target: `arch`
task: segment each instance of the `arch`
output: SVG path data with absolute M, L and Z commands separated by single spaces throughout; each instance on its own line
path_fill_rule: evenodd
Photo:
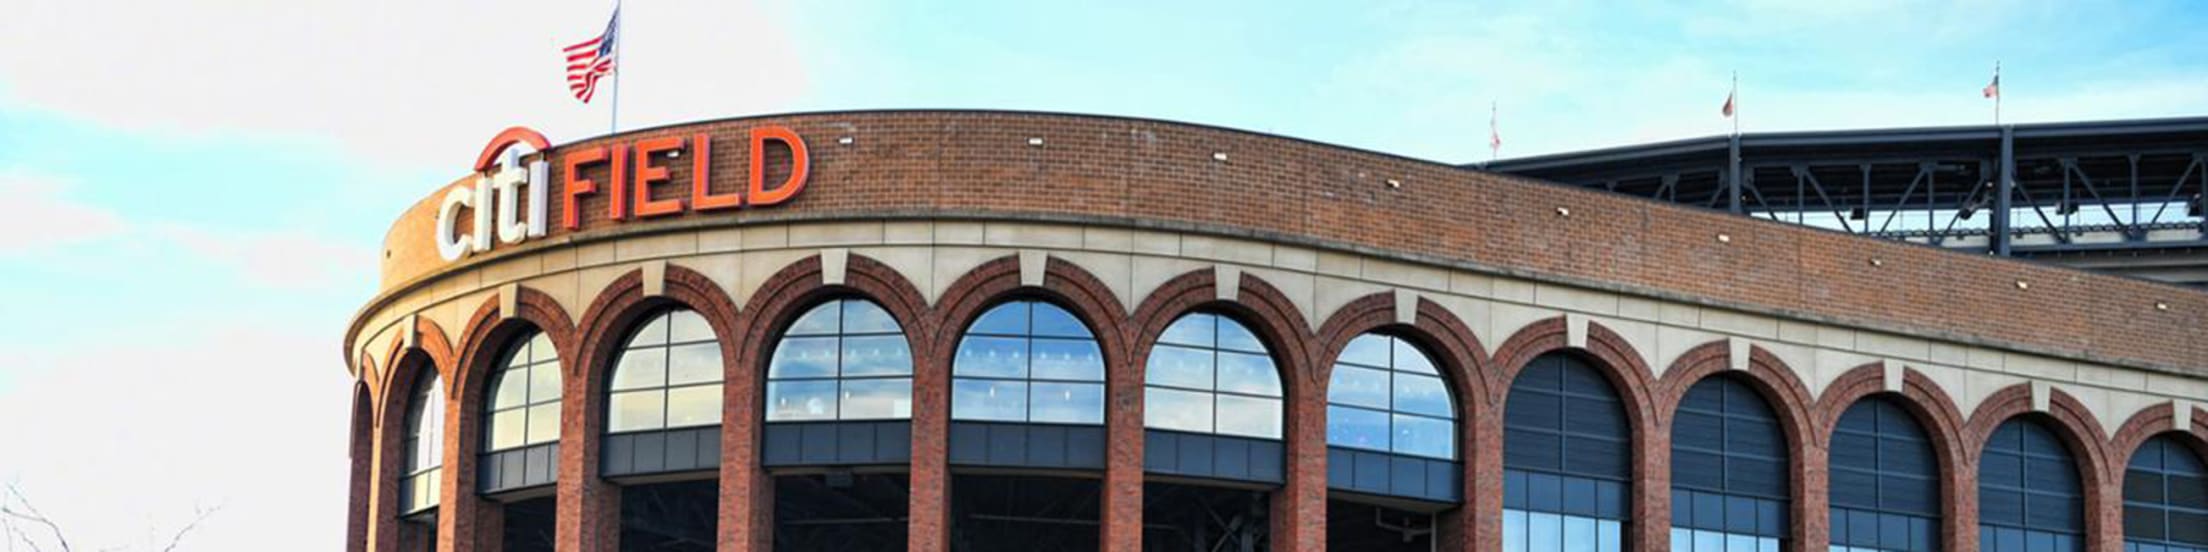
M 1996 430 L 2011 419 L 2030 414 L 2044 414 L 2040 417 L 2067 448 L 2079 477 L 2084 542 L 2090 547 L 2120 540 L 2121 526 L 2102 514 L 2117 506 L 2108 503 L 2107 493 L 2099 492 L 2110 480 L 2111 467 L 2105 447 L 2107 440 L 2091 411 L 2069 394 L 2051 386 L 2045 388 L 2050 392 L 2045 413 L 2035 412 L 2032 382 L 2009 386 L 1988 395 L 1971 415 L 1965 429 L 1969 465 L 1974 483 L 1984 449 Z M 1974 500 L 1972 511 L 1978 510 Z
M 1507 337 L 1491 354 L 1485 421 L 1479 429 L 1483 434 L 1478 442 L 1495 444 L 1485 450 L 1474 450 L 1472 478 L 1499 482 L 1505 480 L 1503 419 L 1512 382 L 1533 360 L 1557 351 L 1579 356 L 1607 379 L 1627 418 L 1631 454 L 1629 543 L 1668 542 L 1668 523 L 1657 522 L 1668 517 L 1669 470 L 1661 463 L 1669 449 L 1668 432 L 1654 425 L 1654 377 L 1640 355 L 1623 336 L 1598 323 L 1588 320 L 1585 347 L 1570 347 L 1568 318 L 1560 316 L 1534 321 Z M 1479 541 L 1481 551 L 1501 548 L 1504 487 L 1501 483 L 1481 487 L 1476 499 L 1494 512 L 1480 518 L 1481 533 L 1491 535 Z
M 354 385 L 348 448 L 350 477 L 348 491 L 346 552 L 363 552 L 367 544 L 370 511 L 369 496 L 375 463 L 374 450 L 374 399 L 366 381 L 356 378 Z M 358 365 L 365 369 L 372 361 L 364 355 Z
M 2132 414 L 2111 436 L 2107 450 L 2110 455 L 2108 465 L 2113 471 L 2109 474 L 2112 478 L 2119 477 L 2139 447 L 2152 438 L 2171 433 L 2181 435 L 2180 440 L 2187 443 L 2202 454 L 2203 458 L 2208 458 L 2208 414 L 2197 408 L 2181 417 L 2174 409 L 2173 404 L 2165 403 L 2146 408 Z
M 391 549 L 404 539 L 410 541 L 431 541 L 436 530 L 406 523 L 401 520 L 400 489 L 409 452 L 405 450 L 406 434 L 409 429 L 406 420 L 414 387 L 426 377 L 444 377 L 433 355 L 423 347 L 408 348 L 397 338 L 391 345 L 391 368 L 377 404 L 374 453 L 375 460 L 374 509 L 371 519 L 371 549 Z
M 1815 426 L 1809 436 L 1814 449 L 1828 451 L 1832 436 L 1841 418 L 1851 406 L 1865 398 L 1877 395 L 1889 397 L 1911 415 L 1931 443 L 1938 469 L 1941 528 L 1940 549 L 1945 550 L 1966 550 L 1976 537 L 1975 517 L 1966 521 L 1962 515 L 1967 501 L 1974 505 L 1977 490 L 1960 479 L 1966 473 L 1975 474 L 1974 464 L 1969 463 L 1976 453 L 1965 451 L 1964 418 L 1947 392 L 1927 376 L 1904 367 L 1899 392 L 1888 392 L 1885 377 L 1885 362 L 1868 363 L 1845 371 L 1826 386 L 1812 410 Z M 1810 499 L 1829 502 L 1829 496 L 1817 494 Z
M 550 338 L 563 363 L 572 365 L 577 332 L 571 318 L 555 299 L 532 288 L 516 286 L 515 313 L 502 313 L 502 298 L 495 296 L 487 298 L 467 319 L 467 331 L 462 335 L 458 376 L 452 379 L 454 396 L 462 398 L 464 422 L 469 422 L 479 408 L 482 396 L 490 382 L 491 370 L 513 337 L 530 330 L 541 331 Z
M 1656 423 L 1669 433 L 1681 403 L 1690 389 L 1709 377 L 1730 377 L 1754 391 L 1774 413 L 1783 435 L 1787 458 L 1790 527 L 1786 535 L 1796 548 L 1818 550 L 1824 547 L 1803 520 L 1811 519 L 1826 508 L 1825 487 L 1811 475 L 1825 470 L 1824 459 L 1812 457 L 1810 445 L 1815 441 L 1815 399 L 1789 365 L 1767 350 L 1751 344 L 1745 370 L 1732 370 L 1736 364 L 1729 341 L 1717 340 L 1690 349 L 1682 354 L 1663 375 L 1658 386 Z
M 1469 443 L 1471 422 L 1479 413 L 1478 404 L 1485 399 L 1489 382 L 1482 376 L 1490 362 L 1480 340 L 1462 321 L 1444 307 L 1423 298 L 1417 301 L 1411 325 L 1401 324 L 1392 291 L 1368 295 L 1348 302 L 1319 327 L 1313 342 L 1317 348 L 1310 357 L 1321 361 L 1312 365 L 1322 398 L 1331 379 L 1334 362 L 1351 340 L 1365 333 L 1378 331 L 1409 340 L 1425 349 L 1442 370 L 1453 394 L 1461 423 L 1459 431 Z
M 557 486 L 559 512 L 574 512 L 582 522 L 557 524 L 558 542 L 594 543 L 611 549 L 618 548 L 620 492 L 600 477 L 600 447 L 606 423 L 607 389 L 614 354 L 625 343 L 629 327 L 645 316 L 662 308 L 678 306 L 698 312 L 708 323 L 721 347 L 724 376 L 734 365 L 733 344 L 739 340 L 738 310 L 719 285 L 701 273 L 673 264 L 665 266 L 660 295 L 645 296 L 642 269 L 631 270 L 610 282 L 598 292 L 576 325 L 579 333 L 564 358 L 561 458 Z M 739 417 L 732 423 L 724 413 L 722 436 L 722 480 L 725 489 L 732 471 L 744 466 L 756 471 L 756 460 L 744 465 L 738 461 L 756 450 L 754 435 L 746 417 Z M 754 403 L 755 389 L 737 383 L 745 378 L 726 378 L 723 407 Z
M 1128 361 L 1126 329 L 1122 319 L 1123 307 L 1101 281 L 1077 265 L 1056 257 L 1046 258 L 1042 286 L 1029 286 L 1022 283 L 1018 256 L 1006 256 L 980 265 L 961 276 L 946 288 L 935 309 L 936 327 L 942 329 L 931 349 L 951 352 L 974 320 L 989 309 L 1007 301 L 1029 297 L 1041 299 L 1064 308 L 1089 327 L 1097 340 L 1105 358 L 1107 386 L 1112 380 L 1111 368 Z
M 1128 362 L 1121 363 L 1122 370 L 1107 373 L 1113 383 L 1107 401 L 1118 415 L 1130 416 L 1135 427 L 1132 440 L 1115 438 L 1111 456 L 1131 455 L 1136 467 L 1131 509 L 1140 511 L 1140 464 L 1143 453 L 1141 438 L 1145 373 L 1144 362 L 1165 328 L 1186 313 L 1207 307 L 1235 315 L 1272 350 L 1284 387 L 1284 443 L 1287 454 L 1299 461 L 1287 463 L 1286 484 L 1273 494 L 1270 534 L 1274 548 L 1290 549 L 1323 546 L 1325 501 L 1324 466 L 1323 382 L 1310 359 L 1312 336 L 1304 322 L 1305 316 L 1275 287 L 1254 274 L 1240 273 L 1236 283 L 1218 283 L 1216 269 L 1198 269 L 1181 274 L 1159 285 L 1137 307 L 1126 330 L 1129 334 Z M 1140 548 L 1140 527 L 1129 527 L 1117 533 L 1107 530 L 1106 539 Z M 1223 286 L 1231 286 L 1231 301 L 1220 298 Z M 1295 523 L 1300 519 L 1320 519 L 1315 523 Z M 1133 518 L 1115 518 L 1131 524 Z M 1107 510 L 1121 509 L 1116 503 Z
M 2143 543 L 2171 543 L 2174 549 L 2187 545 L 2197 545 L 2198 535 L 2181 536 L 2165 534 L 2133 535 L 2133 463 L 2147 446 L 2156 445 L 2156 451 L 2163 451 L 2161 440 L 2192 455 L 2195 463 L 2208 462 L 2208 424 L 2193 423 L 2197 418 L 2193 412 L 2184 412 L 2182 419 L 2174 408 L 2158 407 L 2139 411 L 2117 432 L 2111 443 L 2111 480 L 2122 485 L 2111 493 L 2115 512 L 2094 512 L 2109 519 L 2117 545 L 2129 550 L 2135 536 Z M 2199 524 L 2188 524 L 2162 517 L 2181 512 L 2198 515 L 2197 504 L 2171 504 L 2171 502 L 2196 502 L 2198 494 L 2174 500 L 2167 494 L 2171 487 L 2162 485 L 2167 477 L 2201 476 L 2170 469 L 2158 460 L 2154 464 L 2143 468 L 2140 476 L 2151 478 L 2143 481 L 2152 492 L 2141 499 L 2143 513 L 2153 515 L 2140 521 L 2155 526 L 2157 531 L 2182 527 L 2198 528 Z M 2179 419 L 2186 420 L 2180 428 Z
M 735 347 L 724 347 L 724 354 L 733 354 L 736 373 L 725 381 L 730 389 L 743 388 L 749 394 L 740 400 L 732 393 L 723 408 L 745 418 L 723 428 L 742 428 L 739 434 L 724 429 L 721 519 L 749 522 L 720 524 L 721 547 L 771 548 L 772 484 L 760 466 L 759 445 L 765 404 L 760 388 L 764 384 L 766 363 L 784 328 L 816 303 L 838 295 L 864 297 L 885 309 L 904 331 L 914 364 L 911 427 L 914 435 L 945 435 L 948 430 L 948 393 L 920 392 L 948 388 L 948 366 L 936 344 L 937 323 L 919 289 L 891 266 L 861 254 L 848 254 L 841 284 L 826 283 L 822 256 L 816 255 L 794 261 L 767 277 L 745 305 Z M 940 447 L 921 447 L 916 439 L 910 463 L 909 512 L 942 511 L 934 505 L 947 504 L 947 461 Z M 923 544 L 916 539 L 947 537 L 944 517 L 913 515 L 908 535 L 915 550 L 936 547 L 945 543 Z

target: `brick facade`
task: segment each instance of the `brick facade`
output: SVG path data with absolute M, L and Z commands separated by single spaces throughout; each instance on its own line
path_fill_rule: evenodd
M 1133 300 L 1071 257 L 1021 249 L 925 281 L 868 250 L 838 248 L 773 264 L 747 294 L 734 294 L 706 260 L 664 259 L 579 290 L 581 305 L 525 284 L 499 288 L 466 303 L 455 334 L 425 316 L 404 330 L 416 338 L 363 332 L 373 315 L 437 285 L 440 276 L 498 261 L 554 254 L 591 240 L 627 241 L 634 226 L 766 225 L 806 220 L 972 217 L 1188 230 L 1348 251 L 1660 298 L 2081 359 L 2113 360 L 2137 370 L 2196 379 L 2208 365 L 2208 341 L 2202 334 L 2208 294 L 1701 212 L 1295 140 L 1153 121 L 1008 113 L 889 112 L 784 116 L 642 131 L 617 138 L 737 133 L 758 123 L 788 124 L 812 141 L 812 181 L 798 198 L 778 209 L 683 216 L 625 226 L 604 222 L 604 195 L 584 204 L 585 228 L 453 265 L 421 261 L 427 241 L 394 248 L 385 269 L 389 289 L 356 322 L 347 343 L 374 340 L 359 356 L 348 550 L 413 551 L 434 539 L 440 552 L 499 550 L 499 509 L 472 491 L 492 357 L 525 327 L 546 331 L 565 367 L 555 523 L 561 552 L 619 551 L 620 487 L 597 476 L 608 370 L 630 325 L 658 308 L 695 309 L 711 323 L 726 368 L 722 420 L 718 548 L 762 551 L 772 544 L 774 481 L 759 464 L 764 364 L 783 326 L 821 299 L 854 295 L 878 302 L 904 327 L 914 360 L 908 547 L 917 551 L 948 549 L 950 360 L 963 328 L 988 307 L 1009 298 L 1040 298 L 1067 308 L 1095 331 L 1106 361 L 1106 457 L 1100 537 L 1106 550 L 1142 550 L 1144 360 L 1167 324 L 1199 308 L 1228 313 L 1250 326 L 1271 349 L 1283 372 L 1287 482 L 1273 491 L 1271 538 L 1276 550 L 1323 550 L 1326 534 L 1325 396 L 1333 359 L 1350 338 L 1370 330 L 1388 330 L 1431 350 L 1457 398 L 1465 503 L 1438 516 L 1437 542 L 1447 551 L 1501 548 L 1503 413 L 1513 375 L 1540 354 L 1563 351 L 1587 359 L 1611 379 L 1633 428 L 1631 550 L 1668 548 L 1671 411 L 1693 383 L 1723 373 L 1743 378 L 1776 412 L 1793 452 L 1790 545 L 1815 550 L 1827 543 L 1825 465 L 1830 432 L 1848 406 L 1873 394 L 1896 397 L 1930 435 L 1942 470 L 1944 549 L 1975 549 L 1976 456 L 1988 434 L 2006 418 L 2039 412 L 2056 422 L 2079 464 L 2092 550 L 2111 552 L 2121 547 L 2121 478 L 2130 450 L 2149 437 L 2175 431 L 2208 452 L 2208 413 L 2179 418 L 2166 408 L 2143 410 L 2111 433 L 2085 401 L 2061 389 L 2020 384 L 1986 395 L 1966 416 L 1952 390 L 1917 370 L 1875 362 L 1819 379 L 1766 348 L 1717 340 L 1686 347 L 1672 359 L 1653 355 L 1630 328 L 1577 316 L 1544 317 L 1510 327 L 1478 325 L 1432 297 L 1365 294 L 1326 312 L 1309 312 L 1265 274 L 1204 268 L 1181 271 Z M 407 390 L 432 369 L 448 381 L 444 493 L 435 527 L 396 518 Z M 715 182 L 740 183 L 748 159 L 742 147 L 715 147 Z M 1038 280 L 1021 255 L 1044 254 Z M 554 149 L 603 145 L 602 138 Z M 689 163 L 672 163 L 679 183 Z

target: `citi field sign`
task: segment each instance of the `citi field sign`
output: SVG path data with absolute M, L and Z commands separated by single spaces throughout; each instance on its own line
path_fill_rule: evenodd
M 484 148 L 475 162 L 476 179 L 446 192 L 437 210 L 434 237 L 439 255 L 448 262 L 492 250 L 495 245 L 512 245 L 548 235 L 548 211 L 554 199 L 561 203 L 564 230 L 579 230 L 583 220 L 582 200 L 598 193 L 610 198 L 606 219 L 617 222 L 682 214 L 775 205 L 787 201 L 804 189 L 809 171 L 808 149 L 799 134 L 781 125 L 764 125 L 749 130 L 750 170 L 748 184 L 741 192 L 713 193 L 710 188 L 713 140 L 710 134 L 645 138 L 611 145 L 563 148 L 557 158 L 563 169 L 563 181 L 555 188 L 549 173 L 550 145 L 540 132 L 515 126 L 499 133 Z M 792 150 L 792 170 L 786 180 L 770 188 L 765 181 L 765 152 L 768 141 L 782 142 Z M 687 195 L 652 200 L 654 187 L 682 186 L 672 179 L 667 166 L 686 154 L 691 164 Z M 601 182 L 583 178 L 581 169 L 604 164 L 610 168 Z M 473 213 L 466 221 L 459 216 L 464 207 Z M 524 162 L 529 153 L 541 154 Z

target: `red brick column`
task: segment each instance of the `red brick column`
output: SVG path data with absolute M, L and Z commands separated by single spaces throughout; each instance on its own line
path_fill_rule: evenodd
M 502 548 L 504 505 L 483 499 L 479 493 L 477 477 L 483 447 L 486 405 L 501 360 L 500 356 L 514 344 L 514 340 L 532 331 L 543 332 L 555 349 L 563 367 L 573 365 L 576 331 L 567 313 L 553 298 L 536 290 L 516 286 L 513 313 L 502 312 L 505 297 L 490 296 L 469 316 L 458 354 L 457 375 L 450 383 L 454 406 L 447 412 L 445 496 L 439 521 L 440 532 L 447 536 L 440 545 L 441 552 L 498 551 Z
M 373 469 L 375 465 L 374 400 L 365 381 L 356 381 L 353 394 L 353 407 L 348 446 L 349 470 L 348 500 L 345 545 L 346 552 L 365 552 L 367 546 Z M 373 360 L 364 355 L 356 365 L 365 379 L 374 376 Z

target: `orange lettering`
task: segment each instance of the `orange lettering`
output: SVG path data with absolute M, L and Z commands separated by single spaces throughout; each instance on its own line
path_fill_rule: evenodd
M 625 178 L 627 171 L 629 148 L 622 146 L 616 146 L 611 149 L 611 175 L 608 179 L 609 187 L 608 191 L 609 199 L 609 219 L 618 221 L 627 219 L 627 205 L 626 182 Z
M 595 182 L 581 177 L 579 171 L 582 166 L 603 162 L 607 156 L 607 151 L 604 146 L 567 152 L 563 157 L 565 177 L 565 199 L 563 213 L 563 227 L 569 230 L 575 230 L 581 228 L 580 196 L 597 192 Z
M 670 173 L 666 167 L 652 165 L 652 159 L 656 154 L 681 149 L 683 138 L 670 136 L 643 140 L 636 144 L 636 167 L 633 188 L 634 195 L 635 213 L 639 218 L 646 218 L 681 213 L 684 207 L 683 199 L 673 198 L 655 201 L 651 199 L 650 186 L 654 183 L 668 181 Z
M 744 199 L 740 193 L 715 194 L 710 192 L 710 161 L 711 153 L 710 138 L 708 134 L 700 133 L 693 138 L 694 145 L 692 179 L 692 208 L 700 212 L 739 207 L 743 205 Z
M 807 149 L 801 137 L 789 128 L 778 125 L 769 125 L 751 129 L 750 174 L 748 200 L 752 205 L 772 205 L 786 201 L 803 189 L 807 181 L 809 166 Z M 782 141 L 792 149 L 793 164 L 789 178 L 774 190 L 764 188 L 765 172 L 765 145 L 768 140 Z

